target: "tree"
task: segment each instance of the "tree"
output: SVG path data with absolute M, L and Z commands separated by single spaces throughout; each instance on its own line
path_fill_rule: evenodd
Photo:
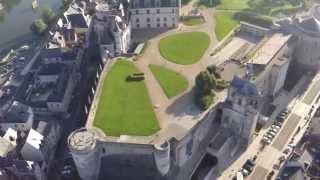
M 201 71 L 197 76 L 195 80 L 196 82 L 195 102 L 200 108 L 204 110 L 210 107 L 210 105 L 214 102 L 214 98 L 215 94 L 212 91 L 216 86 L 217 81 L 214 75 L 211 74 L 207 71 Z
M 38 19 L 34 21 L 33 22 L 30 27 L 31 30 L 37 34 L 41 35 L 44 34 L 44 33 L 47 29 L 48 27 L 46 23 L 41 19 Z
M 42 18 L 44 22 L 48 25 L 52 23 L 56 18 L 56 15 L 54 11 L 49 7 L 44 7 L 42 11 Z
M 214 87 L 215 89 L 216 83 L 216 78 L 207 71 L 203 71 L 199 73 L 196 78 L 196 85 L 197 89 L 203 93 L 204 94 L 209 94 Z

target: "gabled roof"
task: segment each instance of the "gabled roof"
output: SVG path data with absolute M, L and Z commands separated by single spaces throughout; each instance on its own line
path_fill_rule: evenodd
M 256 85 L 247 80 L 242 79 L 236 76 L 235 76 L 231 82 L 231 87 L 235 89 L 239 94 L 246 96 L 258 96 L 259 94 Z

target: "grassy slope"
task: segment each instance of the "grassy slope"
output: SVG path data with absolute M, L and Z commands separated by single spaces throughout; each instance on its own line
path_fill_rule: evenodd
M 220 4 L 215 8 L 218 9 L 223 9 L 228 10 L 226 9 L 233 10 L 240 10 L 244 9 L 249 8 L 248 3 L 249 0 L 220 0 Z
M 218 39 L 218 40 L 222 40 L 231 30 L 239 24 L 239 21 L 238 21 L 234 19 L 233 18 L 234 13 L 230 12 L 217 12 L 214 14 L 216 21 L 215 33 Z
M 193 64 L 200 60 L 206 50 L 209 46 L 210 42 L 210 38 L 206 33 L 200 32 L 189 32 L 185 33 L 181 33 L 165 37 L 160 40 L 159 47 L 161 55 L 168 60 L 178 64 L 188 65 L 189 64 Z
M 108 135 L 113 136 L 117 136 L 125 134 L 128 135 L 149 135 L 154 133 L 159 130 L 159 125 L 152 107 L 146 87 L 143 81 L 131 82 L 126 81 L 127 76 L 138 71 L 132 62 L 119 59 L 108 73 L 103 86 L 103 92 L 102 92 L 94 123 L 94 125 L 102 129 Z
M 188 81 L 182 75 L 177 72 L 174 71 L 158 65 L 150 65 L 149 67 L 157 80 L 167 96 L 169 98 L 176 96 L 184 91 L 188 88 Z

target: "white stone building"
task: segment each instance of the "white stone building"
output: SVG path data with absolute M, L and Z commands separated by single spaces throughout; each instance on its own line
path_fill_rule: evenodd
M 131 0 L 130 3 L 130 19 L 133 29 L 148 28 L 173 28 L 178 26 L 180 14 L 180 6 L 181 8 L 180 0 Z

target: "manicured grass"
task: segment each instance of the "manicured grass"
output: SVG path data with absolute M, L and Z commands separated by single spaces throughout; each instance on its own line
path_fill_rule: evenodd
M 149 67 L 157 80 L 164 91 L 167 97 L 170 98 L 176 96 L 184 91 L 188 88 L 188 81 L 179 73 L 172 70 L 166 68 L 162 66 L 156 65 L 149 65 Z
M 182 23 L 187 26 L 194 26 L 199 25 L 204 23 L 204 19 L 200 17 L 183 17 L 182 19 Z
M 215 30 L 216 38 L 217 36 L 218 40 L 222 40 L 229 32 L 239 24 L 239 21 L 234 19 L 234 17 L 233 19 L 234 13 L 230 12 L 215 12 L 214 17 L 215 15 L 216 25 Z
M 165 37 L 160 40 L 159 47 L 160 52 L 163 57 L 172 62 L 185 65 L 193 64 L 200 60 L 203 55 L 208 47 L 209 47 L 210 42 L 210 38 L 206 33 L 200 32 L 184 32 L 186 33 L 181 33 Z
M 159 130 L 158 122 L 152 107 L 150 99 L 145 85 L 143 81 L 126 81 L 127 77 L 133 73 L 138 72 L 138 70 L 132 62 L 124 60 L 118 60 L 109 71 L 107 76 L 103 85 L 103 91 L 101 94 L 99 105 L 95 116 L 94 125 L 104 131 L 108 136 L 131 135 L 143 136 L 152 134 Z
M 220 0 L 220 2 L 218 6 L 215 8 L 219 9 L 223 9 L 228 10 L 226 9 L 233 10 L 240 10 L 244 9 L 249 8 L 248 2 L 250 1 L 248 0 Z

